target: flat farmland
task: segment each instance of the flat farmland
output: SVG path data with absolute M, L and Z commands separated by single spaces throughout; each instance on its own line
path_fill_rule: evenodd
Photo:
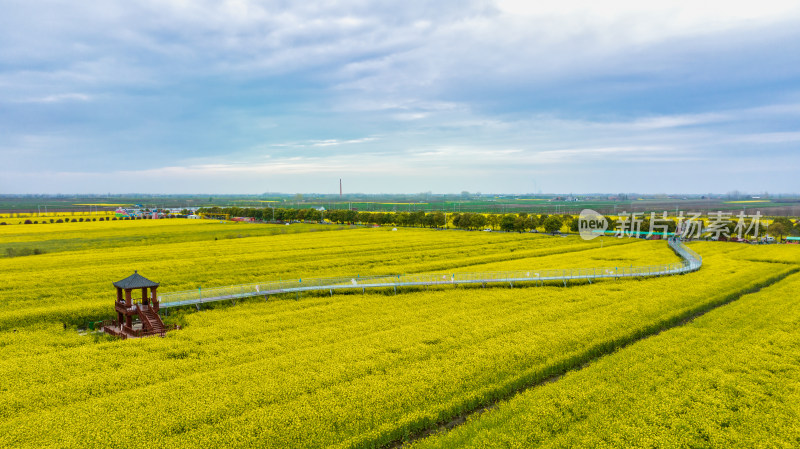
M 609 391 L 629 385 L 644 399 L 651 384 L 637 382 L 629 368 L 660 372 L 659 348 L 668 346 L 674 355 L 695 350 L 682 334 L 664 343 L 664 338 L 708 320 L 734 339 L 743 321 L 722 313 L 761 296 L 781 305 L 789 301 L 800 261 L 793 245 L 756 247 L 722 243 L 691 245 L 704 258 L 701 270 L 684 275 L 508 288 L 441 287 L 328 294 L 281 295 L 220 305 L 199 312 L 186 308 L 164 318 L 184 326 L 162 338 L 124 340 L 76 331 L 86 321 L 113 317 L 114 288 L 110 284 L 136 271 L 160 284 L 163 292 L 283 279 L 384 274 L 474 272 L 534 269 L 653 265 L 679 261 L 665 242 L 607 238 L 603 241 L 529 234 L 293 225 L 284 226 L 181 220 L 160 220 L 0 226 L 0 246 L 45 247 L 44 254 L 0 259 L 0 445 L 11 447 L 186 447 L 383 447 L 414 439 L 414 444 L 435 447 L 483 446 L 489 440 L 510 442 L 509 447 L 585 441 L 531 429 L 537 439 L 520 439 L 491 416 L 527 418 L 533 413 L 566 413 L 567 407 L 537 405 L 539 391 L 568 395 L 593 379 Z M 590 432 L 613 407 L 600 390 L 585 407 L 597 416 L 575 431 Z M 633 428 L 622 423 L 615 432 L 628 438 L 601 440 L 612 445 L 637 445 Z M 774 348 L 773 359 L 791 364 L 794 354 L 785 343 Z M 467 424 L 423 438 L 425 432 L 468 417 Z M 784 310 L 770 302 L 763 314 Z M 702 424 L 688 419 L 681 424 L 689 428 Z M 487 406 L 495 407 L 477 416 L 471 413 Z M 135 422 L 147 419 L 147 434 Z M 745 383 L 754 370 L 740 373 Z M 678 404 L 695 396 L 675 397 Z
M 784 280 L 757 292 L 742 296 L 739 300 L 705 315 L 686 325 L 675 328 L 603 358 L 580 371 L 568 374 L 557 382 L 530 390 L 469 421 L 457 429 L 417 442 L 413 448 L 587 447 L 796 447 L 800 442 L 800 430 L 797 425 L 800 409 L 800 334 L 797 329 L 800 306 L 797 295 L 800 284 L 800 274 L 793 274 Z

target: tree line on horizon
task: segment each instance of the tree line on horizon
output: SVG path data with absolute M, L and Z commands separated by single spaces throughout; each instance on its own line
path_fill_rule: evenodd
M 340 224 L 352 224 L 391 225 L 409 227 L 443 228 L 451 226 L 459 229 L 472 230 L 491 228 L 511 232 L 515 231 L 523 232 L 541 228 L 550 233 L 560 230 L 565 224 L 577 232 L 577 218 L 567 215 L 528 214 L 524 212 L 516 214 L 487 214 L 466 212 L 462 213 L 428 212 L 421 211 L 409 212 L 367 212 L 343 209 L 329 210 L 278 208 L 273 209 L 228 207 L 199 208 L 196 213 L 207 215 L 224 215 L 253 218 L 260 220 L 285 222 L 300 221 L 312 221 L 319 222 L 325 220 Z
M 410 212 L 371 212 L 342 209 L 328 210 L 281 208 L 268 208 L 212 207 L 198 209 L 197 213 L 210 215 L 219 214 L 226 214 L 230 216 L 254 218 L 259 220 L 280 222 L 307 221 L 321 222 L 325 220 L 340 224 L 388 225 L 408 227 L 419 227 L 436 228 L 451 227 L 467 230 L 475 230 L 488 228 L 510 232 L 525 232 L 542 229 L 549 234 L 565 229 L 578 233 L 579 220 L 577 216 L 566 214 L 557 215 L 539 214 L 529 214 L 525 212 L 500 214 L 463 212 L 447 213 L 439 211 L 431 212 L 418 211 Z M 761 228 L 759 235 L 769 233 L 774 236 L 800 235 L 800 222 L 796 223 L 786 217 L 775 217 L 769 225 Z M 667 226 L 667 232 L 674 233 L 677 229 L 677 222 L 671 218 L 659 223 Z M 647 232 L 651 225 L 649 216 L 643 216 L 640 230 Z M 725 224 L 729 234 L 735 235 L 736 221 L 731 220 Z M 708 220 L 702 218 L 698 223 L 704 228 L 708 224 Z M 607 223 L 615 223 L 616 219 L 610 216 L 606 216 Z

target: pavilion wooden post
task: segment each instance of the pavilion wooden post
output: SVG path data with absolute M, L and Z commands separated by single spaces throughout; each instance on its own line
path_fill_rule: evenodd
M 132 300 L 131 289 L 125 289 L 125 294 L 126 308 L 128 308 L 132 307 Z M 126 313 L 125 316 L 125 324 L 127 328 L 132 329 L 132 317 L 131 315 Z
M 117 303 L 120 304 L 124 302 L 123 298 L 122 289 L 118 287 L 116 287 L 117 297 Z M 120 312 L 118 310 L 117 315 L 117 325 L 121 328 L 123 324 L 124 319 L 124 315 Z
M 156 312 L 158 312 L 160 308 L 160 305 L 157 298 L 157 285 L 156 287 L 152 287 L 150 288 L 151 294 L 151 305 Z

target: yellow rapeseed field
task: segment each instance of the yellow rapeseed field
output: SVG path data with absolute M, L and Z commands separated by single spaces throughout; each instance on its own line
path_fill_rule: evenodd
M 450 432 L 416 443 L 413 448 L 607 447 L 795 447 L 800 439 L 797 417 L 800 409 L 800 376 L 797 361 L 800 356 L 800 333 L 796 330 L 800 307 L 796 295 L 800 285 L 800 274 L 793 274 L 785 280 L 712 312 L 685 326 L 670 330 L 603 359 L 581 371 L 569 374 L 558 382 L 530 390 Z M 768 253 L 785 252 L 785 248 L 773 248 Z
M 136 271 L 160 283 L 161 292 L 302 277 L 639 265 L 677 261 L 665 242 L 622 239 L 584 241 L 576 237 L 413 229 L 352 229 L 329 226 L 278 226 L 183 220 L 159 220 L 0 227 L 0 244 L 48 248 L 45 254 L 0 259 L 0 447 L 377 447 L 404 438 L 586 362 L 663 329 L 795 270 L 793 248 L 760 248 L 730 244 L 695 244 L 705 261 L 701 271 L 679 276 L 520 288 L 456 288 L 408 289 L 397 295 L 380 291 L 328 295 L 314 294 L 256 299 L 200 311 L 184 310 L 165 319 L 185 325 L 165 337 L 124 341 L 75 331 L 85 321 L 113 317 L 113 282 Z

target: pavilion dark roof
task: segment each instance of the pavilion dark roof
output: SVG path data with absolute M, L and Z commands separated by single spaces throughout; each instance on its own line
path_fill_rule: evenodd
M 159 283 L 154 282 L 140 275 L 135 271 L 132 275 L 126 278 L 119 281 L 113 283 L 114 286 L 118 288 L 127 289 L 145 288 L 158 287 Z

